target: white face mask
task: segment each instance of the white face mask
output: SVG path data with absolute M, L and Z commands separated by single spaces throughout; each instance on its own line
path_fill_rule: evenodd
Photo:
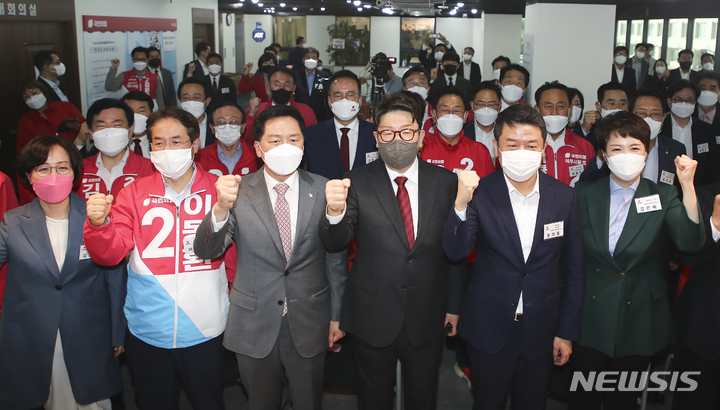
M 181 108 L 187 112 L 191 113 L 196 119 L 201 118 L 205 111 L 205 106 L 204 102 L 200 101 L 186 101 L 181 103 Z
M 64 63 L 61 63 L 57 66 L 55 66 L 55 70 L 58 77 L 62 76 L 65 74 L 66 70 Z
M 462 130 L 464 122 L 462 118 L 454 114 L 447 114 L 437 119 L 437 125 L 438 131 L 442 133 L 446 137 L 451 138 L 457 136 Z
M 137 136 L 138 135 L 142 135 L 146 130 L 146 126 L 148 117 L 144 115 L 136 113 L 134 113 L 133 134 Z
M 193 162 L 192 155 L 192 148 L 185 149 L 168 149 L 150 152 L 150 158 L 156 169 L 165 177 L 173 180 L 182 176 L 191 167 Z
M 147 67 L 147 63 L 145 62 L 135 62 L 134 61 L 133 66 L 137 71 L 142 71 L 146 69 Z
M 623 65 L 627 61 L 627 57 L 623 55 L 619 55 L 621 56 L 616 56 L 614 60 L 618 65 Z
M 685 118 L 689 117 L 693 113 L 695 109 L 695 105 L 686 103 L 671 103 L 671 112 L 680 118 Z
M 473 56 L 469 54 L 463 54 L 463 59 L 464 61 L 468 61 L 472 60 L 472 58 Z
M 348 121 L 354 118 L 358 113 L 360 104 L 358 102 L 352 101 L 345 99 L 335 102 L 331 103 L 331 109 L 333 113 L 339 120 L 344 121 Z
M 442 61 L 443 55 L 444 57 L 444 52 L 441 52 L 439 51 L 435 53 L 434 56 L 437 62 L 438 60 L 438 62 Z
M 493 77 L 496 81 L 500 81 L 501 69 L 495 69 L 497 70 L 493 70 Z
M 559 115 L 550 115 L 546 116 L 542 116 L 546 124 L 547 132 L 550 134 L 558 134 L 564 130 L 568 123 L 568 117 Z
M 569 123 L 573 124 L 579 121 L 580 117 L 582 113 L 582 109 L 581 108 L 577 106 L 573 106 L 571 115 L 570 116 Z
M 414 86 L 407 90 L 413 92 L 419 95 L 423 98 L 423 100 L 427 99 L 428 93 L 428 88 L 423 87 L 419 86 Z
M 700 106 L 707 108 L 714 106 L 718 101 L 718 94 L 711 91 L 702 91 L 697 101 Z
M 286 143 L 269 150 L 268 152 L 264 152 L 260 146 L 260 150 L 265 154 L 263 160 L 266 166 L 276 174 L 282 176 L 290 175 L 295 171 L 300 164 L 303 156 L 303 150 L 291 144 Z
M 501 151 L 501 160 L 503 172 L 512 180 L 518 182 L 523 182 L 528 180 L 537 172 L 541 164 L 543 151 L 517 150 Z
M 34 95 L 29 98 L 26 102 L 27 105 L 32 109 L 36 110 L 42 108 L 47 102 L 47 100 L 43 93 L 39 93 L 41 94 Z
M 605 118 L 615 113 L 622 111 L 623 110 L 617 109 L 613 109 L 607 110 L 603 108 L 601 108 L 601 117 L 604 118 Z
M 713 71 L 714 69 L 714 63 L 708 62 L 704 64 L 703 63 L 703 68 L 708 71 Z
M 214 126 L 216 139 L 226 146 L 231 146 L 239 140 L 241 136 L 241 125 L 236 125 L 226 124 L 223 126 Z
M 636 55 L 638 59 L 643 59 L 645 57 L 645 53 L 643 52 L 636 52 Z
M 495 121 L 499 113 L 496 109 L 493 109 L 489 107 L 485 107 L 480 109 L 474 110 L 474 116 L 476 120 L 480 125 L 484 126 L 488 126 L 492 125 Z
M 624 181 L 630 181 L 637 177 L 643 170 L 645 163 L 645 156 L 643 155 L 625 153 L 627 154 L 618 154 L 607 158 L 607 163 L 612 173 L 618 178 Z
M 222 66 L 215 64 L 208 66 L 208 68 L 209 72 L 213 75 L 218 75 L 222 70 Z
M 307 59 L 306 61 L 305 59 L 304 65 L 307 69 L 312 70 L 316 68 L 317 66 L 318 61 L 314 59 Z
M 649 125 L 651 131 L 650 138 L 650 140 L 654 140 L 657 136 L 661 130 L 662 126 L 662 123 L 653 119 L 649 117 L 647 117 L 643 120 Z
M 515 85 L 509 85 L 505 86 L 502 86 L 502 95 L 506 102 L 512 104 L 518 101 L 522 98 L 523 93 L 523 89 Z
M 649 54 L 651 57 L 654 56 L 654 50 L 650 50 L 649 53 Z
M 110 157 L 114 157 L 124 150 L 128 146 L 129 138 L 128 140 L 129 130 L 124 128 L 117 128 L 111 127 L 96 131 L 92 133 L 94 144 L 103 155 Z
M 666 67 L 664 66 L 657 66 L 655 70 L 656 73 L 660 75 L 663 75 L 665 73 L 666 69 Z

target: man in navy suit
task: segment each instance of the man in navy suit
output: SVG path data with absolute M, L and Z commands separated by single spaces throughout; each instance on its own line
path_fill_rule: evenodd
M 304 160 L 310 172 L 318 174 L 330 179 L 341 179 L 344 173 L 372 162 L 378 158 L 376 143 L 373 135 L 374 127 L 370 122 L 360 120 L 357 115 L 362 104 L 362 98 L 360 92 L 360 82 L 356 74 L 348 70 L 343 70 L 334 74 L 329 81 L 328 104 L 331 108 L 334 118 L 311 126 L 307 128 L 304 155 Z
M 628 59 L 628 49 L 624 46 L 617 46 L 614 50 L 614 58 L 612 71 L 611 82 L 617 82 L 625 85 L 630 93 L 632 93 L 637 89 L 636 74 L 634 69 L 630 66 L 625 66 Z
M 208 43 L 202 42 L 195 46 L 196 59 L 191 62 L 186 64 L 183 71 L 183 79 L 191 76 L 198 77 L 204 77 L 209 73 L 207 63 L 208 56 L 212 51 L 212 47 Z
M 513 105 L 499 114 L 495 127 L 495 146 L 502 169 L 480 179 L 472 170 L 459 173 L 457 197 L 445 225 L 443 245 L 446 255 L 453 260 L 465 258 L 475 247 L 478 260 L 461 308 L 459 331 L 468 344 L 472 372 L 471 380 L 476 389 L 473 409 L 505 409 L 508 394 L 512 395 L 513 408 L 527 410 L 544 409 L 546 392 L 552 365 L 564 365 L 572 352 L 572 340 L 579 340 L 584 286 L 582 229 L 577 195 L 572 188 L 538 171 L 546 144 L 546 127 L 542 116 L 528 105 Z
M 675 69 L 670 71 L 668 79 L 669 84 L 681 79 L 689 81 L 693 83 L 698 83 L 700 79 L 700 73 L 691 69 L 693 58 L 694 60 L 694 51 L 687 49 L 679 51 L 677 61 L 680 66 Z
M 316 48 L 311 47 L 304 49 L 302 57 L 302 67 L 293 67 L 296 71 L 297 84 L 294 101 L 305 104 L 315 111 L 317 117 L 317 111 L 320 107 L 324 88 L 326 85 L 327 80 L 330 76 L 325 72 L 317 69 L 319 52 Z

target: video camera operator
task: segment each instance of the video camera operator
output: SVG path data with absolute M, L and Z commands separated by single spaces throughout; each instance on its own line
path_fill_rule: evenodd
M 376 89 L 380 90 L 380 85 L 382 91 L 378 94 L 393 94 L 403 89 L 402 79 L 398 76 L 394 75 L 394 71 L 392 65 L 396 63 L 396 58 L 388 58 L 386 54 L 381 52 L 376 55 L 359 73 L 359 77 L 367 79 L 369 83 L 370 87 L 368 91 L 367 103 L 372 105 L 374 92 Z

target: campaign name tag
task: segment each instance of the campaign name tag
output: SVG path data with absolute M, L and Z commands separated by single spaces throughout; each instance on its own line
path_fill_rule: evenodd
M 546 240 L 564 236 L 564 221 L 560 221 L 558 222 L 550 223 L 544 225 L 544 240 Z
M 719 145 L 720 145 L 720 136 L 716 136 L 716 144 Z
M 663 170 L 660 177 L 660 182 L 670 185 L 673 185 L 674 181 L 675 174 L 672 173 L 667 171 Z
M 637 214 L 662 210 L 662 207 L 659 195 L 655 194 L 650 196 L 635 199 Z
M 222 88 L 221 91 L 224 95 L 225 94 L 230 92 L 228 87 L 224 87 L 226 88 Z
M 378 159 L 379 155 L 380 154 L 376 151 L 374 152 L 370 152 L 366 153 L 366 164 L 373 162 Z
M 584 170 L 585 165 L 581 164 L 580 164 L 569 167 L 569 174 L 571 178 L 574 177 L 581 175 Z
M 91 259 L 91 258 L 87 250 L 85 245 L 84 244 L 80 246 L 79 260 L 84 260 Z
M 708 143 L 704 143 L 702 144 L 698 144 L 697 147 L 698 154 L 702 153 L 709 152 L 709 145 Z

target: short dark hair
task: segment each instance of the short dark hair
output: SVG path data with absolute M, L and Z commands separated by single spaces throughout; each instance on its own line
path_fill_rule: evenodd
M 255 119 L 254 122 L 252 131 L 253 131 L 255 141 L 260 141 L 265 132 L 265 127 L 268 121 L 276 118 L 287 117 L 293 118 L 299 126 L 304 139 L 305 137 L 305 121 L 298 109 L 292 106 L 286 105 L 274 105 L 260 112 Z
M 268 82 L 269 82 L 273 75 L 277 74 L 278 73 L 283 73 L 288 75 L 292 78 L 293 84 L 294 85 L 296 81 L 296 79 L 294 71 L 286 67 L 280 66 L 276 67 L 269 73 L 268 78 Z
M 20 90 L 20 95 L 22 99 L 22 94 L 24 94 L 24 91 L 28 89 L 35 88 L 39 89 L 44 96 L 49 100 L 49 92 L 47 87 L 41 82 L 37 80 L 27 80 L 23 85 Z
M 625 93 L 626 97 L 630 98 L 630 94 L 626 86 L 620 83 L 616 82 L 610 82 L 603 84 L 598 88 L 597 93 L 597 101 L 602 104 L 606 92 L 609 91 L 615 91 L 613 90 L 621 91 Z
M 145 56 L 146 60 L 149 56 L 149 53 L 146 47 L 138 46 L 133 49 L 131 53 L 131 58 L 134 58 L 134 55 L 137 53 L 141 53 L 145 54 Z
M 98 115 L 103 111 L 109 109 L 118 109 L 122 110 L 125 116 L 128 126 L 132 126 L 134 122 L 134 114 L 131 108 L 122 100 L 111 98 L 104 98 L 94 102 L 88 109 L 86 116 L 87 124 L 92 130 L 92 125 L 95 118 Z
M 720 88 L 720 74 L 719 74 L 715 72 L 710 72 L 706 73 L 702 73 L 700 77 L 698 82 L 704 79 L 709 79 L 717 82 L 717 83 Z
M 474 56 L 475 51 L 473 47 L 468 47 L 470 46 L 466 47 L 465 46 L 464 50 L 467 49 L 469 49 L 472 53 Z
M 430 76 L 426 69 L 421 65 L 419 65 L 409 69 L 403 74 L 402 81 L 402 82 L 405 87 L 405 82 L 407 78 L 411 75 L 415 73 L 420 73 L 424 75 L 425 76 L 428 83 L 430 82 Z
M 441 62 L 449 61 L 460 62 L 460 58 L 458 54 L 454 51 L 449 51 L 445 53 L 444 52 Z
M 346 78 L 352 80 L 356 82 L 358 88 L 358 92 L 362 91 L 361 90 L 361 86 L 360 81 L 357 75 L 353 72 L 349 70 L 340 70 L 332 75 L 329 80 L 328 84 L 328 93 L 332 86 L 333 82 L 337 80 L 342 78 Z
M 128 100 L 138 101 L 142 101 L 147 103 L 149 108 L 150 108 L 151 112 L 155 110 L 155 104 L 152 98 L 147 94 L 138 90 L 134 90 L 136 91 L 131 91 L 124 95 L 121 99 L 124 102 Z
M 545 122 L 541 114 L 536 110 L 528 105 L 515 104 L 500 112 L 495 123 L 494 134 L 495 138 L 498 142 L 505 126 L 513 127 L 516 125 L 528 125 L 537 127 L 540 129 L 542 136 L 544 142 L 546 138 L 547 131 Z
M 282 48 L 281 44 L 276 42 L 275 42 L 269 45 L 271 46 L 268 47 L 277 48 Z
M 265 62 L 270 61 L 272 61 L 275 66 L 276 59 L 275 58 L 275 54 L 269 52 L 265 52 L 259 57 L 258 62 L 258 70 Z
M 654 48 L 654 44 L 652 43 L 647 42 L 646 44 L 645 42 L 646 48 Z
M 472 101 L 476 98 L 478 93 L 485 90 L 495 92 L 499 102 L 501 98 L 501 91 L 499 87 L 496 82 L 497 81 L 491 80 L 493 81 L 483 81 L 478 84 L 473 88 Z
M 196 55 L 198 56 L 209 47 L 211 47 L 210 44 L 209 44 L 205 42 L 201 42 L 196 45 L 194 50 Z
M 215 125 L 214 118 L 214 113 L 218 110 L 225 107 L 232 107 L 238 109 L 242 115 L 242 119 L 241 124 L 246 124 L 246 114 L 244 109 L 239 105 L 235 102 L 231 101 L 221 101 L 211 106 L 208 111 L 208 115 L 209 123 Z
M 695 94 L 696 100 L 700 94 L 700 90 L 699 85 L 693 82 L 686 80 L 681 79 L 673 82 L 668 85 L 667 92 L 667 97 L 671 99 L 675 94 L 682 90 L 686 88 L 692 89 Z
M 209 53 L 207 57 L 207 61 L 211 60 L 209 59 L 215 57 L 219 59 L 222 65 L 223 61 L 223 59 L 221 55 L 217 53 L 213 52 L 214 53 Z
M 440 99 L 445 96 L 451 95 L 459 97 L 463 103 L 463 108 L 466 112 L 469 108 L 468 103 L 466 100 L 466 96 L 465 92 L 461 90 L 457 87 L 453 86 L 454 87 L 447 87 L 441 90 L 433 99 L 432 103 L 433 109 L 437 109 L 437 106 Z
M 47 160 L 50 150 L 55 146 L 59 146 L 65 150 L 69 158 L 71 167 L 74 173 L 73 186 L 78 183 L 82 175 L 82 167 L 83 159 L 77 148 L 72 142 L 62 137 L 55 135 L 42 135 L 34 138 L 28 142 L 18 154 L 15 160 L 15 168 L 19 179 L 28 186 L 30 186 L 28 175 L 35 168 L 44 164 Z
M 521 72 L 525 77 L 525 89 L 528 85 L 530 80 L 530 74 L 527 69 L 522 66 L 518 64 L 511 64 L 501 69 L 500 80 L 501 83 L 505 76 L 508 72 L 513 70 Z
M 534 96 L 535 98 L 536 105 L 539 105 L 542 97 L 543 93 L 550 90 L 559 90 L 565 93 L 569 103 L 571 102 L 569 94 L 568 87 L 556 80 L 551 82 L 546 82 L 540 87 L 536 91 Z
M 663 113 L 665 113 L 669 110 L 667 104 L 666 100 L 662 94 L 657 88 L 651 86 L 647 86 L 639 89 L 634 93 L 632 95 L 629 102 L 629 111 L 633 112 L 637 99 L 644 97 L 649 97 L 658 99 L 661 105 Z
M 607 145 L 610 138 L 614 135 L 624 138 L 634 138 L 640 140 L 645 147 L 646 151 L 649 151 L 650 137 L 650 127 L 643 119 L 633 113 L 624 111 L 620 111 L 612 115 L 605 117 L 598 123 L 595 131 L 598 143 L 598 149 L 606 153 Z
M 629 55 L 629 52 L 627 47 L 623 46 L 616 46 L 614 49 L 614 54 L 618 54 L 619 52 L 624 51 Z
M 275 48 L 271 45 L 272 46 L 265 47 L 263 51 L 263 53 L 265 53 L 269 52 L 273 54 L 274 55 L 276 55 L 277 52 Z
M 709 57 L 713 59 L 713 61 L 715 60 L 715 56 L 713 54 L 709 53 L 703 53 L 701 56 L 700 61 L 702 62 L 703 59 L 705 59 L 705 57 Z
M 448 51 L 448 48 L 446 44 L 444 43 L 439 43 L 435 45 L 435 49 L 436 51 L 438 47 L 442 47 L 445 48 L 446 52 Z
M 684 54 L 690 54 L 692 59 L 693 57 L 694 59 L 694 53 L 692 50 L 688 49 L 685 49 L 678 52 L 678 60 Z
M 188 77 L 181 82 L 178 87 L 177 94 L 178 100 L 180 99 L 181 93 L 182 88 L 187 85 L 192 84 L 196 84 L 202 86 L 204 94 L 205 99 L 210 98 L 213 94 L 208 82 L 204 81 L 204 78 L 198 77 L 192 76 L 194 77 Z
M 646 44 L 641 42 L 636 44 L 634 50 L 636 50 L 640 47 L 646 47 Z
M 423 125 L 422 121 L 424 112 L 424 106 L 420 103 L 420 99 L 415 97 L 413 92 L 407 91 L 401 91 L 391 95 L 386 101 L 385 101 L 378 105 L 373 118 L 376 130 L 383 116 L 389 113 L 398 111 L 402 112 L 406 112 L 412 115 L 413 120 L 421 130 Z
M 666 60 L 661 58 L 660 58 L 656 60 L 653 66 L 653 71 L 654 73 L 658 63 L 661 62 L 665 65 L 666 69 L 667 69 L 668 66 Z
M 147 48 L 148 56 L 149 59 L 149 54 L 154 51 L 161 53 L 160 49 L 154 46 L 151 46 Z
M 296 45 L 300 44 L 301 43 L 305 40 L 305 38 L 301 36 L 300 36 L 298 37 L 297 37 L 296 41 Z
M 53 59 L 52 55 L 57 53 L 50 50 L 40 50 L 35 54 L 33 58 L 33 62 L 34 66 L 39 70 L 37 71 L 42 71 L 42 68 L 45 66 L 53 63 Z
M 510 66 L 512 63 L 510 59 L 507 57 L 502 55 L 497 57 L 492 61 L 491 66 L 492 67 L 494 67 L 497 62 L 499 62 L 503 61 L 507 63 L 507 66 Z
M 157 122 L 163 119 L 173 119 L 181 123 L 184 127 L 192 143 L 200 137 L 200 130 L 197 120 L 193 115 L 178 107 L 168 107 L 163 110 L 152 113 L 147 121 L 147 135 L 151 145 L 152 145 L 153 129 Z
M 318 59 L 320 55 L 319 50 L 313 47 L 308 47 L 304 49 L 302 54 L 302 58 L 303 58 L 307 57 L 305 56 L 311 53 L 315 53 L 318 57 Z
M 576 88 L 568 88 L 568 94 L 570 105 L 572 105 L 572 102 L 576 95 L 577 97 L 578 95 L 580 102 L 581 110 L 584 110 L 584 97 L 580 90 Z

